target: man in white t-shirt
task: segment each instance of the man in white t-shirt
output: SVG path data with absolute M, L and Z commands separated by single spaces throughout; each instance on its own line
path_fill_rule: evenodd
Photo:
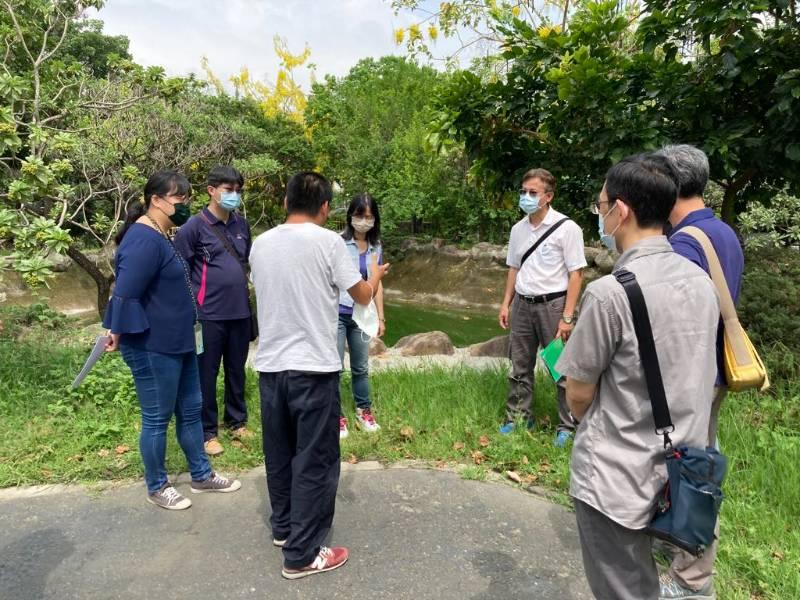
M 556 187 L 555 177 L 546 169 L 531 169 L 523 175 L 519 204 L 526 216 L 512 227 L 508 249 L 507 262 L 509 270 L 505 292 L 499 315 L 500 326 L 505 329 L 511 326 L 510 347 L 511 369 L 505 423 L 500 428 L 501 433 L 508 434 L 515 428 L 516 421 L 523 420 L 530 429 L 535 423 L 532 411 L 534 369 L 538 348 L 547 346 L 556 336 L 566 342 L 573 327 L 576 307 L 582 283 L 582 269 L 586 267 L 582 230 L 576 223 L 551 207 Z M 573 435 L 574 427 L 566 402 L 564 383 L 557 387 L 559 419 L 555 441 L 557 447 L 563 447 Z
M 322 227 L 328 217 L 332 191 L 330 183 L 318 173 L 302 172 L 288 182 L 285 204 L 288 215 L 286 222 L 259 236 L 253 244 L 249 258 L 258 307 L 259 343 L 254 363 L 260 377 L 262 427 L 268 489 L 272 511 L 271 522 L 274 545 L 283 548 L 284 561 L 282 575 L 289 580 L 336 569 L 348 560 L 346 548 L 328 548 L 322 545 L 332 526 L 340 468 L 339 427 L 340 404 L 339 389 L 340 360 L 337 349 L 337 331 L 339 290 L 346 290 L 357 304 L 368 305 L 389 265 L 372 264 L 370 279 L 366 282 L 353 264 L 342 237 Z

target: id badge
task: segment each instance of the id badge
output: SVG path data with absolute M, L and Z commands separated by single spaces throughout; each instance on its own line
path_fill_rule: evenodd
M 202 326 L 200 322 L 196 322 L 194 326 L 195 341 L 196 347 L 196 353 L 199 355 L 203 353 L 204 351 L 203 341 Z

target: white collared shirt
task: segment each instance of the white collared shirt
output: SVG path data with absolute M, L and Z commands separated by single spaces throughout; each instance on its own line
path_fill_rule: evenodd
M 524 263 L 517 276 L 515 289 L 518 294 L 530 296 L 566 291 L 568 286 L 569 273 L 586 267 L 587 263 L 584 252 L 583 231 L 574 221 L 570 220 L 562 225 L 548 237 Z M 519 269 L 522 257 L 529 248 L 554 224 L 566 216 L 550 207 L 542 222 L 534 228 L 527 215 L 512 227 L 508 247 L 507 266 Z

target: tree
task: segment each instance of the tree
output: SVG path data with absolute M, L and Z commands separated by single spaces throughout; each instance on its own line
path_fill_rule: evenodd
M 113 72 L 113 64 L 121 59 L 130 61 L 132 58 L 129 52 L 129 39 L 125 36 L 110 36 L 103 33 L 103 24 L 101 20 L 83 19 L 76 22 L 68 32 L 61 50 L 67 61 L 75 61 L 84 65 L 93 77 L 103 79 Z
M 447 77 L 432 69 L 398 57 L 361 60 L 344 78 L 329 77 L 313 86 L 306 114 L 306 121 L 320 169 L 341 185 L 346 196 L 368 191 L 380 201 L 386 229 L 392 229 L 397 222 L 422 218 L 433 226 L 431 233 L 459 239 L 471 237 L 481 222 L 485 235 L 491 232 L 489 211 L 465 176 L 467 165 L 460 149 L 451 147 L 440 153 L 430 152 L 427 144 L 430 100 L 433 92 Z
M 732 224 L 747 195 L 754 198 L 763 184 L 796 186 L 798 175 L 795 162 L 800 159 L 797 123 L 800 46 L 796 22 L 765 19 L 756 3 L 738 3 L 728 11 L 729 2 L 692 2 L 666 2 L 662 11 L 654 1 L 647 4 L 649 12 L 642 18 L 637 12 L 621 11 L 617 2 L 589 2 L 579 5 L 565 33 L 551 28 L 535 29 L 519 18 L 501 27 L 506 37 L 503 56 L 511 64 L 505 77 L 488 82 L 466 71 L 455 76 L 450 87 L 440 94 L 435 124 L 441 144 L 453 139 L 466 145 L 477 178 L 495 193 L 502 193 L 502 183 L 517 176 L 531 164 L 546 165 L 559 175 L 562 190 L 576 211 L 585 206 L 602 181 L 606 168 L 624 155 L 658 147 L 667 142 L 690 142 L 704 148 L 711 158 L 712 176 L 724 189 L 723 217 Z

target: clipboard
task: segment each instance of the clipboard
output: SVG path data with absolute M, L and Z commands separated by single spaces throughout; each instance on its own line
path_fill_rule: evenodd
M 541 350 L 539 354 L 554 382 L 558 383 L 563 376 L 554 368 L 559 359 L 564 348 L 564 341 L 560 338 L 555 338 L 551 343 Z
M 110 336 L 98 336 L 96 340 L 93 348 L 89 356 L 83 366 L 81 370 L 72 383 L 72 389 L 77 388 L 85 378 L 99 359 L 102 357 L 105 352 L 105 348 L 110 340 Z

